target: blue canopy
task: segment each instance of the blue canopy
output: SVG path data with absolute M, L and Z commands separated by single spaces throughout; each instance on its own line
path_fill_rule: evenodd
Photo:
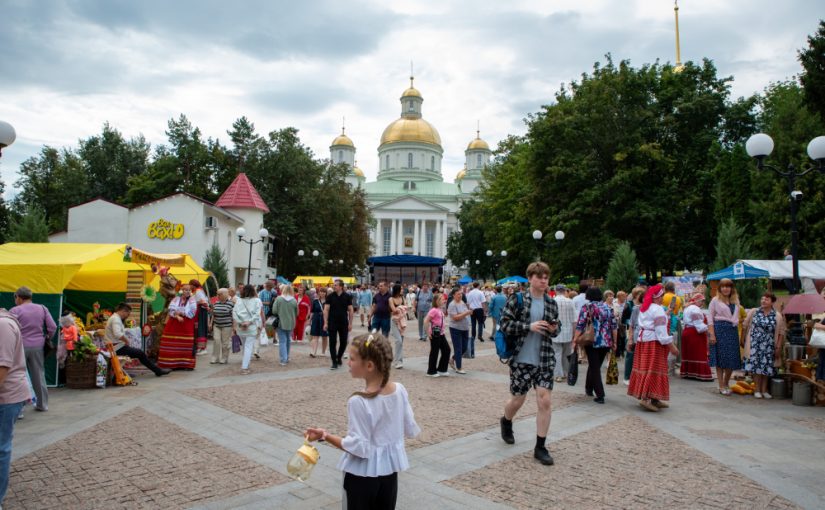
M 502 284 L 514 282 L 512 283 L 527 283 L 528 281 L 525 277 L 519 276 L 508 276 L 497 281 L 497 284 L 501 285 Z
M 367 260 L 368 264 L 386 266 L 442 266 L 446 264 L 446 259 L 440 258 L 420 256 L 410 255 L 391 255 L 387 256 L 381 256 L 369 257 Z
M 457 283 L 461 285 L 465 285 L 473 282 L 473 279 L 469 276 L 465 275 L 465 276 L 458 280 Z
M 735 280 L 762 278 L 769 278 L 771 274 L 767 270 L 759 269 L 744 262 L 740 261 L 735 263 L 727 268 L 717 271 L 708 275 L 706 279 L 710 281 L 713 280 L 720 280 L 724 278 Z
M 279 275 L 277 278 L 277 282 L 280 284 L 287 284 L 291 283 L 291 282 L 282 276 Z

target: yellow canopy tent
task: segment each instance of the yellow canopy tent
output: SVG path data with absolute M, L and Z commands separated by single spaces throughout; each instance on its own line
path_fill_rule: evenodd
M 328 285 L 329 286 L 333 285 L 335 280 L 340 280 L 346 284 L 351 285 L 356 283 L 356 279 L 352 277 L 326 276 L 308 276 L 300 275 L 293 280 L 293 284 L 305 283 L 310 286 Z

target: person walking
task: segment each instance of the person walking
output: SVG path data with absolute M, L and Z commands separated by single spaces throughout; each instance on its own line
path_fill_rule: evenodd
M 390 295 L 386 281 L 381 281 L 378 285 L 378 291 L 373 297 L 373 303 L 371 309 L 372 322 L 370 330 L 379 330 L 384 337 L 388 337 L 390 329 L 391 316 L 391 312 L 389 303 Z
M 328 339 L 328 333 L 324 329 L 323 311 L 326 299 L 327 291 L 325 287 L 321 287 L 318 289 L 310 289 L 310 296 L 312 304 L 310 319 L 310 357 L 314 358 L 318 356 L 317 351 L 319 340 L 322 345 L 321 356 L 326 354 Z
M 229 298 L 229 293 L 227 288 L 222 288 L 217 291 L 218 301 L 212 306 L 213 328 L 213 347 L 211 364 L 227 364 L 229 356 L 231 352 L 230 348 L 231 338 L 233 333 L 232 322 L 232 313 L 233 305 Z
M 445 316 L 441 309 L 442 295 L 437 293 L 433 295 L 431 306 L 424 321 L 430 340 L 430 351 L 429 355 L 427 375 L 431 377 L 448 376 L 448 367 L 451 351 L 445 335 Z
M 15 306 L 8 312 L 18 321 L 28 373 L 31 379 L 36 399 L 35 410 L 43 412 L 48 411 L 48 391 L 45 377 L 44 362 L 44 350 L 45 342 L 50 342 L 57 330 L 57 326 L 46 307 L 32 302 L 33 296 L 32 292 L 28 287 L 22 286 L 14 293 Z
M 513 420 L 522 406 L 531 387 L 536 391 L 537 412 L 536 419 L 536 443 L 534 449 L 534 458 L 544 465 L 553 465 L 554 461 L 545 444 L 551 421 L 551 394 L 554 382 L 553 377 L 556 360 L 551 340 L 559 334 L 558 308 L 555 301 L 548 296 L 547 291 L 550 269 L 544 262 L 533 262 L 527 267 L 528 291 L 522 293 L 521 306 L 517 294 L 509 298 L 502 315 L 501 328 L 504 333 L 517 338 L 513 354 L 509 361 L 510 371 L 510 390 L 511 396 L 504 409 L 504 413 L 500 420 L 501 436 L 505 443 L 514 445 Z
M 716 371 L 719 393 L 726 396 L 730 395 L 729 381 L 733 371 L 741 369 L 740 340 L 738 331 L 740 311 L 739 299 L 733 281 L 729 279 L 721 279 L 717 295 L 712 299 L 709 308 L 709 363 Z
M 777 313 L 773 307 L 777 297 L 772 292 L 765 292 L 760 301 L 760 307 L 749 311 L 742 329 L 742 336 L 746 337 L 745 348 L 747 358 L 746 369 L 752 374 L 756 387 L 753 398 L 760 398 L 771 399 L 772 395 L 768 391 L 768 382 L 775 373 L 775 363 L 778 359 L 782 349 L 785 331 L 785 324 L 782 315 Z
M 337 370 L 342 364 L 342 359 L 347 347 L 348 335 L 352 328 L 354 313 L 350 295 L 344 291 L 344 286 L 342 280 L 334 280 L 334 291 L 327 296 L 323 312 L 324 330 L 328 332 L 330 345 L 330 354 L 332 358 L 331 370 Z
M 573 339 L 573 348 L 576 348 L 589 322 L 592 326 L 595 334 L 593 344 L 583 346 L 588 360 L 588 367 L 585 386 L 587 396 L 595 396 L 594 403 L 605 404 L 605 392 L 601 375 L 601 368 L 605 358 L 610 351 L 615 348 L 614 336 L 617 328 L 612 306 L 602 300 L 603 296 L 600 287 L 589 287 L 586 292 L 586 301 L 581 310 L 577 320 L 576 333 Z
M 572 343 L 574 332 L 576 326 L 577 318 L 574 314 L 574 306 L 572 300 L 567 297 L 567 289 L 565 285 L 561 284 L 556 286 L 556 296 L 555 301 L 557 305 L 560 324 L 559 333 L 553 340 L 553 348 L 556 355 L 556 364 L 554 370 L 555 382 L 561 382 L 566 381 L 570 368 L 570 361 L 569 357 L 573 351 L 573 347 Z
M 292 336 L 295 341 L 303 341 L 304 337 L 307 320 L 311 312 L 311 302 L 305 291 L 305 287 L 303 283 L 299 283 L 294 298 L 297 304 L 297 314 L 292 332 Z
M 471 359 L 475 357 L 475 341 L 477 337 L 480 342 L 484 342 L 483 334 L 485 318 L 484 313 L 484 308 L 485 299 L 484 294 L 479 288 L 479 282 L 473 282 L 471 291 L 467 293 L 467 303 L 471 311 L 471 331 L 469 339 L 468 356 Z
M 361 289 L 358 294 L 358 304 L 360 315 L 361 326 L 365 328 L 365 317 L 370 314 L 370 310 L 372 306 L 373 295 L 371 290 L 369 286 L 365 285 Z M 370 324 L 368 321 L 366 324 Z
M 289 362 L 290 350 L 292 337 L 294 336 L 293 330 L 295 329 L 299 312 L 299 304 L 294 296 L 294 292 L 291 284 L 283 284 L 280 288 L 280 294 L 275 300 L 273 304 L 273 314 L 278 317 L 278 326 L 276 330 L 276 334 L 278 339 L 279 355 L 279 362 L 280 366 L 286 366 Z
M 679 372 L 681 378 L 690 378 L 702 381 L 712 381 L 713 377 L 708 362 L 708 338 L 707 333 L 708 329 L 706 315 L 701 308 L 706 300 L 703 293 L 696 293 L 690 299 L 688 305 L 684 310 L 684 328 L 682 333 L 681 352 L 682 359 Z
M 494 341 L 496 333 L 498 332 L 501 315 L 506 302 L 506 296 L 502 293 L 502 289 L 500 286 L 496 286 L 490 298 L 488 305 L 488 313 L 492 320 L 493 324 L 493 329 L 489 340 Z
M 14 426 L 21 414 L 25 403 L 31 399 L 31 393 L 28 383 L 26 372 L 27 368 L 24 343 L 20 324 L 15 315 L 0 307 L 0 507 L 1 509 L 8 487 L 13 441 Z M 28 315 L 28 311 L 22 315 Z
M 418 324 L 419 341 L 427 341 L 427 335 L 424 324 L 426 318 L 431 308 L 433 301 L 433 292 L 430 287 L 428 282 L 423 282 L 420 288 L 415 295 L 413 306 L 416 312 Z
M 404 296 L 402 292 L 402 288 L 400 284 L 395 284 L 392 288 L 392 292 L 390 300 L 391 320 L 390 336 L 394 341 L 394 352 L 393 354 L 395 362 L 394 368 L 399 369 L 403 368 L 403 347 L 404 335 L 407 324 L 407 310 Z
M 248 284 L 243 286 L 238 302 L 233 308 L 232 313 L 234 322 L 233 327 L 242 340 L 243 346 L 243 353 L 241 369 L 241 374 L 246 375 L 250 373 L 249 366 L 254 348 L 260 331 L 263 326 L 263 306 L 260 300 L 257 296 L 254 286 Z
M 464 351 L 464 347 L 467 343 L 469 333 L 471 324 L 470 316 L 472 312 L 463 300 L 463 291 L 459 288 L 455 288 L 452 294 L 453 298 L 447 308 L 447 315 L 450 320 L 449 330 L 453 347 L 453 356 L 450 361 L 450 364 L 457 374 L 467 374 L 462 368 L 462 359 Z

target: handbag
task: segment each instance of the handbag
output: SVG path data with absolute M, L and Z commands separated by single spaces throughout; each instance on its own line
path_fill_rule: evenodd
M 576 343 L 582 347 L 592 346 L 595 342 L 595 330 L 592 318 L 589 313 L 588 316 L 587 322 L 584 330 L 579 337 Z
M 825 331 L 815 328 L 812 332 L 810 340 L 808 345 L 810 347 L 821 348 L 819 349 L 825 348 Z
M 48 335 L 46 321 L 46 317 L 49 312 L 45 306 L 41 305 L 44 314 L 43 319 L 43 330 L 44 342 L 43 351 L 44 359 L 49 357 L 50 354 L 55 350 L 51 340 Z
M 611 351 L 606 374 L 606 385 L 614 385 L 618 384 L 618 367 L 616 355 Z
M 242 344 L 240 336 L 236 334 L 233 334 L 231 338 L 232 347 L 232 353 L 236 353 L 240 352 L 241 348 L 241 344 Z
M 574 349 L 572 353 L 567 356 L 569 363 L 569 367 L 568 371 L 567 382 L 569 386 L 575 386 L 578 376 L 578 354 L 577 349 Z

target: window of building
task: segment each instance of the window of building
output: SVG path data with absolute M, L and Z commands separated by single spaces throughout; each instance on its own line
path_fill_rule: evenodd
M 426 255 L 424 256 L 430 257 L 434 257 L 434 237 L 435 232 L 431 229 L 426 229 Z
M 435 169 L 435 160 L 434 156 L 431 156 L 431 171 L 434 171 Z
M 479 154 L 477 156 L 477 168 L 481 168 L 482 164 L 482 156 L 483 155 Z
M 405 226 L 404 229 L 404 233 L 409 236 L 413 235 L 413 226 L 409 225 L 411 226 Z
M 413 110 L 414 112 L 414 104 L 412 100 L 409 100 L 408 103 L 408 110 L 412 112 Z
M 383 229 L 383 255 L 390 255 L 391 239 L 391 227 L 386 225 Z
M 409 169 L 413 168 L 413 155 L 412 153 L 408 153 L 408 167 Z
M 390 156 L 388 155 L 386 155 L 385 162 L 385 169 L 387 169 L 387 171 L 390 167 Z

